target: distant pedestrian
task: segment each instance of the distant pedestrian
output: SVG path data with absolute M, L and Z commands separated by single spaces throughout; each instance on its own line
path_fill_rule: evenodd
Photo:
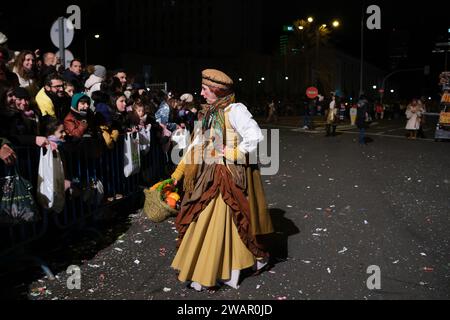
M 358 109 L 358 104 L 353 104 L 350 110 L 350 114 L 351 124 L 353 126 L 357 125 L 356 124 Z
M 426 101 L 425 97 L 422 97 L 422 98 L 418 100 L 418 106 L 421 114 L 420 121 L 420 126 L 418 131 L 417 136 L 422 139 L 426 139 L 426 136 L 424 131 L 425 119 L 426 119 L 424 115 L 427 111 L 426 105 Z
M 272 99 L 268 106 L 268 117 L 266 121 L 268 123 L 274 122 L 277 123 L 278 121 L 276 106 L 274 100 Z
M 411 103 L 411 104 L 408 105 L 406 112 L 406 116 L 408 120 L 406 127 L 406 131 L 407 129 L 409 133 L 408 139 L 416 140 L 418 131 L 420 128 L 421 119 L 422 115 L 422 112 L 420 108 L 416 99 L 413 99 Z
M 338 110 L 337 109 L 337 105 L 336 96 L 333 95 L 332 98 L 329 108 L 326 113 L 326 136 L 328 137 L 337 135 L 336 134 L 337 124 L 338 118 L 337 114 Z
M 306 104 L 305 105 L 305 109 L 304 124 L 303 129 L 306 130 L 313 130 L 313 118 L 316 106 L 316 100 L 314 99 L 315 100 L 311 100 Z
M 382 103 L 377 101 L 376 105 L 375 106 L 375 116 L 376 120 L 383 120 L 384 118 L 384 106 L 381 104 Z
M 355 123 L 359 130 L 359 145 L 362 146 L 366 145 L 366 141 L 365 137 L 367 126 L 367 121 L 369 116 L 368 113 L 368 102 L 365 96 L 361 96 L 358 102 L 357 107 L 357 114 Z

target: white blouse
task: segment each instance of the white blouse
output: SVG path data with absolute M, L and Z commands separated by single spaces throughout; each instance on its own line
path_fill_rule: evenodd
M 264 141 L 264 137 L 260 128 L 256 121 L 253 118 L 252 114 L 248 110 L 246 106 L 241 103 L 232 104 L 224 110 L 229 112 L 229 119 L 230 123 L 242 139 L 242 141 L 237 148 L 243 153 L 251 153 L 257 150 L 258 144 L 263 141 Z

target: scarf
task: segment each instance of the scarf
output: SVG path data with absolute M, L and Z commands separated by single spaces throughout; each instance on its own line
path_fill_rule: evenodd
M 215 149 L 221 152 L 224 144 L 225 121 L 225 109 L 231 104 L 235 103 L 235 95 L 231 94 L 223 98 L 218 99 L 216 102 L 208 106 L 207 110 L 202 122 L 202 132 L 203 134 L 209 130 L 214 130 L 215 134 L 212 142 L 214 143 Z M 211 141 L 207 140 L 202 146 L 192 148 L 189 157 L 189 164 L 186 164 L 185 170 L 184 187 L 185 192 L 193 192 L 196 184 L 196 179 L 204 150 L 206 149 L 207 145 L 204 145 Z

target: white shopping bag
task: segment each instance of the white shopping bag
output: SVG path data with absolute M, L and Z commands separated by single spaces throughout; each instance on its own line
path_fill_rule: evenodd
M 124 150 L 124 174 L 126 178 L 127 178 L 135 174 L 139 173 L 140 169 L 140 161 L 139 138 L 139 134 L 135 133 L 127 133 L 125 137 Z
M 65 200 L 65 184 L 64 186 L 65 179 L 64 168 L 59 151 L 52 152 L 50 146 L 44 155 L 44 148 L 41 148 L 40 152 L 40 158 L 38 174 L 38 182 L 37 199 L 39 204 L 44 208 L 59 213 L 64 210 Z
M 184 149 L 188 146 L 189 142 L 190 133 L 189 132 L 187 129 L 179 129 L 173 133 L 171 138 L 173 142 L 177 143 L 179 149 Z
M 151 125 L 149 125 L 139 130 L 139 138 L 140 150 L 143 154 L 147 154 L 150 150 L 151 138 Z

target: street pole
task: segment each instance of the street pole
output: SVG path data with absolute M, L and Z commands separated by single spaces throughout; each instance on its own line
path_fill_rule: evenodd
M 363 95 L 364 91 L 363 89 L 364 75 L 364 16 L 365 18 L 364 11 L 364 5 L 363 8 L 361 19 L 361 57 L 360 76 L 360 90 L 359 94 L 360 96 Z
M 66 68 L 65 45 L 65 19 L 64 17 L 60 17 L 59 20 L 59 48 L 61 64 L 63 65 L 64 69 Z
M 320 29 L 317 29 L 316 32 L 316 48 L 315 67 L 315 85 L 318 86 L 319 78 L 319 59 L 320 41 Z

